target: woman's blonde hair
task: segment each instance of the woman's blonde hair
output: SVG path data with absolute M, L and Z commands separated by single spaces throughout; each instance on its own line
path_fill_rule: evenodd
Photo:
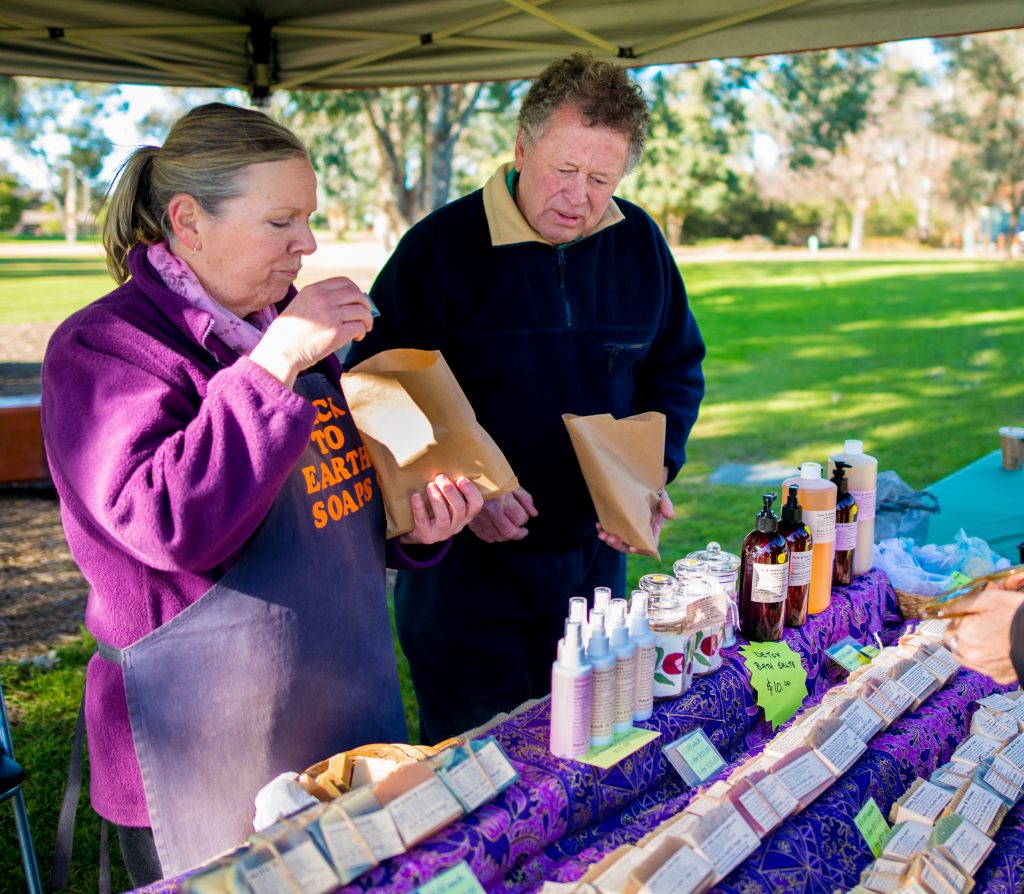
M 103 239 L 109 272 L 119 284 L 129 279 L 128 254 L 135 245 L 170 240 L 173 235 L 167 215 L 168 205 L 173 196 L 182 193 L 192 196 L 207 213 L 216 214 L 223 202 L 243 193 L 242 173 L 249 165 L 309 156 L 306 148 L 291 131 L 262 112 L 218 103 L 211 103 L 194 108 L 173 125 L 163 147 L 143 146 L 134 151 L 120 168 L 109 196 L 109 205 L 103 229 Z

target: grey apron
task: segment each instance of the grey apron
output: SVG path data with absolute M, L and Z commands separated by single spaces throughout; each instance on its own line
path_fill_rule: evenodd
M 300 376 L 295 389 L 321 411 L 309 446 L 285 483 L 265 521 L 230 571 L 202 597 L 162 626 L 120 652 L 133 734 L 157 849 L 165 875 L 175 875 L 243 842 L 252 829 L 255 793 L 283 771 L 297 771 L 346 748 L 369 742 L 405 741 L 406 734 L 385 595 L 384 520 L 375 477 L 343 398 L 321 374 Z M 118 657 L 108 647 L 101 648 L 103 657 Z

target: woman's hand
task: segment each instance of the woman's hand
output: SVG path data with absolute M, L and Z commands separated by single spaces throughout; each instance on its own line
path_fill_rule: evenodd
M 485 503 L 476 485 L 467 478 L 460 476 L 454 483 L 445 474 L 440 474 L 427 484 L 425 490 L 429 505 L 429 513 L 422 494 L 416 493 L 410 499 L 414 522 L 413 531 L 399 536 L 399 541 L 403 543 L 432 544 L 446 540 L 458 533 L 471 520 L 479 513 Z
M 350 341 L 361 340 L 373 325 L 370 300 L 348 277 L 334 277 L 303 287 L 282 314 L 275 319 L 249 357 L 290 388 L 299 374 Z
M 1012 683 L 1018 680 L 1010 656 L 1011 643 L 1010 638 L 1011 625 L 1016 612 L 1024 600 L 1024 593 L 998 588 L 989 588 L 975 596 L 967 597 L 957 601 L 956 612 L 966 612 L 963 616 L 952 619 L 945 633 L 945 642 L 957 659 L 964 665 L 988 676 L 998 683 Z M 1024 574 L 1010 579 L 1000 586 L 1020 584 Z

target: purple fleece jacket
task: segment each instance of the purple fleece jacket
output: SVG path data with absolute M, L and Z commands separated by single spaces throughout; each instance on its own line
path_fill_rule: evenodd
M 140 247 L 130 254 L 131 280 L 69 318 L 55 331 L 47 350 L 42 373 L 42 424 L 48 461 L 61 504 L 62 519 L 71 552 L 90 586 L 85 624 L 97 639 L 124 648 L 172 618 L 213 586 L 233 564 L 266 515 L 311 435 L 316 415 L 314 407 L 249 359 L 241 358 L 211 333 L 212 317 L 165 287 Z M 122 826 L 150 825 L 138 762 L 134 750 L 121 668 L 94 655 L 88 666 L 86 712 L 93 808 L 102 816 Z M 426 562 L 415 560 L 392 540 L 388 543 L 388 565 L 417 569 L 437 561 L 447 549 L 414 548 L 430 554 Z M 315 368 L 337 383 L 342 369 L 333 355 Z M 381 549 L 380 540 L 366 549 Z

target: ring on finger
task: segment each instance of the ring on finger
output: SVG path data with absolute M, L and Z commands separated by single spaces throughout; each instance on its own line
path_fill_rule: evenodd
M 951 637 L 949 643 L 951 653 L 956 653 L 958 649 L 958 636 L 954 633 Z

